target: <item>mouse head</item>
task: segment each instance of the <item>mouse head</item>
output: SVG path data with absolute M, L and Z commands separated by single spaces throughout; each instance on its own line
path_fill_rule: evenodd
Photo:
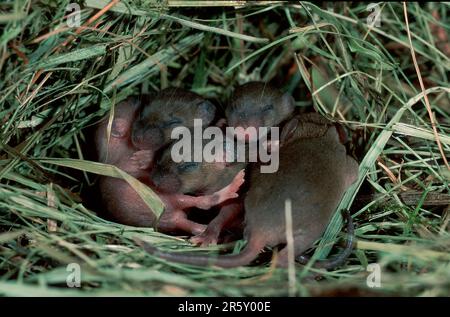
M 236 88 L 230 103 L 225 110 L 228 126 L 233 127 L 240 127 L 244 129 L 251 127 L 258 129 L 260 127 L 272 127 L 277 126 L 292 115 L 295 107 L 294 100 L 291 95 L 287 93 L 283 93 L 274 87 L 262 82 L 251 82 Z M 237 138 L 241 140 L 253 140 L 257 136 L 250 135 L 241 130 L 237 132 Z
M 152 171 L 151 178 L 154 185 L 161 191 L 171 193 L 197 194 L 207 192 L 212 192 L 221 188 L 229 183 L 240 169 L 244 167 L 246 163 L 236 162 L 225 163 L 225 152 L 228 149 L 225 141 L 223 145 L 224 152 L 217 154 L 212 162 L 207 162 L 203 156 L 202 161 L 194 161 L 193 155 L 195 150 L 191 150 L 191 157 L 188 159 L 183 159 L 179 162 L 175 162 L 172 155 L 173 144 L 163 150 Z
M 167 156 L 161 158 L 156 164 L 151 176 L 152 181 L 158 190 L 167 193 L 184 193 L 188 194 L 197 192 L 204 185 L 202 179 L 201 175 L 203 167 L 201 162 L 181 162 L 177 163 L 167 159 Z
M 171 146 L 164 151 L 159 159 L 156 163 L 151 175 L 152 182 L 157 188 L 163 192 L 170 193 L 181 193 L 190 194 L 198 192 L 209 185 L 207 179 L 202 176 L 209 173 L 213 167 L 213 163 L 208 163 L 204 161 L 196 162 L 190 160 L 188 161 L 175 162 L 172 158 L 171 153 Z
M 150 103 L 143 106 L 138 120 L 134 122 L 132 130 L 132 141 L 134 146 L 141 150 L 156 150 L 169 143 L 171 139 L 172 130 L 177 127 L 185 127 L 190 128 L 194 126 L 194 119 L 202 119 L 202 126 L 208 126 L 214 118 L 216 113 L 216 109 L 214 105 L 197 94 L 178 88 L 168 88 L 161 91 Z

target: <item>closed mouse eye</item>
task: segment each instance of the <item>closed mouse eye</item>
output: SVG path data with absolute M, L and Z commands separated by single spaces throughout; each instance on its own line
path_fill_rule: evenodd
M 274 108 L 273 104 L 268 104 L 264 106 L 261 111 L 264 112 L 268 112 L 273 110 Z
M 166 121 L 161 124 L 162 127 L 165 128 L 170 127 L 181 124 L 182 123 L 181 119 L 176 118 L 172 118 L 168 121 Z
M 177 168 L 178 172 L 181 173 L 186 173 L 191 172 L 197 170 L 200 165 L 196 162 L 184 162 L 186 163 L 181 163 Z

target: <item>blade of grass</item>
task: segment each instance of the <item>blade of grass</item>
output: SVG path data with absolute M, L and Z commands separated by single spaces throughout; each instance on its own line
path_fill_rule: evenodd
M 413 61 L 419 81 L 420 85 L 424 98 L 426 107 L 430 120 L 435 138 L 437 144 L 443 160 L 448 170 L 450 170 L 450 167 L 445 154 L 443 150 L 442 145 L 439 138 L 433 113 L 432 114 L 431 106 L 429 101 L 428 96 L 425 92 L 425 88 L 422 77 L 421 72 L 419 68 L 415 54 L 415 52 L 411 37 L 410 27 L 409 26 L 408 15 L 407 11 L 406 2 L 403 2 L 404 14 L 405 18 L 406 26 L 410 48 Z
M 40 159 L 39 162 L 72 168 L 105 176 L 120 178 L 126 181 L 139 195 L 143 200 L 156 215 L 158 219 L 164 210 L 164 205 L 158 195 L 153 192 L 149 187 L 115 166 L 107 164 L 85 160 L 67 159 L 59 158 L 61 159 Z

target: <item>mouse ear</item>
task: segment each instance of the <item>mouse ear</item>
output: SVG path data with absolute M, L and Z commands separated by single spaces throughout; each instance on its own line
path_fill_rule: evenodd
M 295 107 L 295 101 L 291 94 L 287 93 L 284 93 L 282 96 L 282 107 L 285 118 L 289 117 L 294 111 Z
M 216 112 L 216 108 L 211 102 L 207 100 L 203 100 L 196 105 L 197 109 L 196 110 L 196 118 L 201 119 L 203 120 L 203 124 L 205 125 L 209 125 L 211 123 L 215 116 Z
M 297 129 L 299 124 L 299 120 L 297 118 L 293 118 L 286 123 L 283 128 L 280 137 L 280 142 L 284 143 L 292 137 Z

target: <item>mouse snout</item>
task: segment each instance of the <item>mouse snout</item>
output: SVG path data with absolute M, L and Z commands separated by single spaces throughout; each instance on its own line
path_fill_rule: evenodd
M 237 127 L 235 131 L 236 131 L 236 137 L 238 140 L 247 142 L 256 140 L 257 138 L 256 131 L 257 130 L 249 128 L 251 129 L 241 127 Z

